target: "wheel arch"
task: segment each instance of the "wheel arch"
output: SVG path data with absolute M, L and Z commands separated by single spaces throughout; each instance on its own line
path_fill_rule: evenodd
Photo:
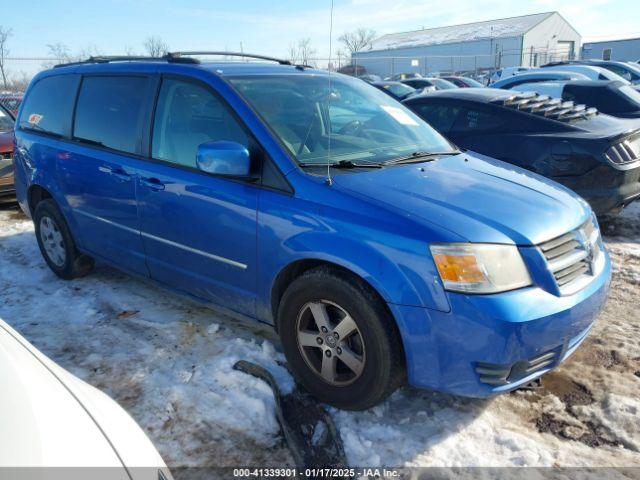
M 45 199 L 53 199 L 52 195 L 47 189 L 42 186 L 38 184 L 32 184 L 29 188 L 27 192 L 27 200 L 30 213 L 31 213 L 32 218 L 35 211 L 37 204 L 41 201 Z
M 280 270 L 273 281 L 270 297 L 270 308 L 275 327 L 278 331 L 278 318 L 277 313 L 282 297 L 288 286 L 297 278 L 298 278 L 308 271 L 320 268 L 325 268 L 335 274 L 341 276 L 357 281 L 365 288 L 381 300 L 391 317 L 394 318 L 387 306 L 387 301 L 384 294 L 380 291 L 359 273 L 350 268 L 344 266 L 329 260 L 314 258 L 305 258 L 293 261 Z

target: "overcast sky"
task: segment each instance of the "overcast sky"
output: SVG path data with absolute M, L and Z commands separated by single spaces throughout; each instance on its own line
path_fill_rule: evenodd
M 142 53 L 144 39 L 151 35 L 160 36 L 174 50 L 194 49 L 239 50 L 241 42 L 243 51 L 285 57 L 289 44 L 307 36 L 320 57 L 327 57 L 329 48 L 330 0 L 304 1 L 285 0 L 249 1 L 185 0 L 181 1 L 157 0 L 102 0 L 98 2 L 70 0 L 12 2 L 0 18 L 0 24 L 13 30 L 9 45 L 11 56 L 46 56 L 47 44 L 62 43 L 68 45 L 72 53 L 91 47 L 103 54 L 117 54 L 132 49 Z M 371 28 L 381 34 L 557 10 L 586 38 L 616 36 L 640 36 L 640 0 L 543 0 L 521 1 L 479 0 L 335 0 L 334 15 L 334 53 L 338 46 L 335 40 L 343 31 L 363 27 Z

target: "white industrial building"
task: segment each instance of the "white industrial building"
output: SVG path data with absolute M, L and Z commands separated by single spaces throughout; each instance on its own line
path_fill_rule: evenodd
M 580 50 L 581 36 L 557 11 L 516 17 L 390 34 L 377 38 L 372 42 L 371 49 L 353 53 L 352 63 L 364 66 L 368 72 L 384 76 L 404 72 L 417 72 L 423 74 L 453 72 L 481 72 L 509 66 L 538 66 L 548 62 L 564 59 L 573 59 Z

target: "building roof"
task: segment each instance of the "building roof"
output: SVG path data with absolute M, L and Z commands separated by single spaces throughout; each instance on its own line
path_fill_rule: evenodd
M 583 46 L 589 45 L 590 46 L 594 45 L 610 43 L 615 42 L 624 42 L 628 41 L 631 42 L 635 42 L 640 41 L 640 37 L 630 37 L 616 36 L 612 36 L 605 39 L 600 38 L 591 40 L 586 40 L 583 42 Z
M 373 40 L 371 50 L 385 50 L 409 47 L 462 42 L 491 38 L 514 37 L 522 35 L 557 12 L 547 12 L 522 16 L 450 26 L 440 27 L 385 35 Z

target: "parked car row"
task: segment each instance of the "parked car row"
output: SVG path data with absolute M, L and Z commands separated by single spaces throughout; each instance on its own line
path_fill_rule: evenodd
M 570 188 L 586 199 L 601 218 L 611 218 L 640 196 L 640 119 L 640 103 L 640 91 L 626 79 L 635 80 L 636 65 L 628 64 L 625 71 L 615 62 L 592 61 L 588 62 L 561 62 L 540 68 L 524 67 L 507 67 L 494 77 L 490 89 L 474 86 L 472 82 L 465 83 L 471 88 L 459 88 L 461 80 L 452 76 L 450 82 L 443 78 L 426 78 L 417 73 L 396 74 L 393 81 L 379 82 L 376 86 L 401 101 L 459 147 L 502 160 L 548 177 Z M 402 91 L 401 95 L 393 94 L 392 87 Z M 623 79 L 618 73 L 626 74 Z
M 13 147 L 14 143 L 14 118 L 10 111 L 5 108 L 4 106 L 0 105 L 0 201 L 5 197 L 14 195 L 15 191 L 14 186 Z

